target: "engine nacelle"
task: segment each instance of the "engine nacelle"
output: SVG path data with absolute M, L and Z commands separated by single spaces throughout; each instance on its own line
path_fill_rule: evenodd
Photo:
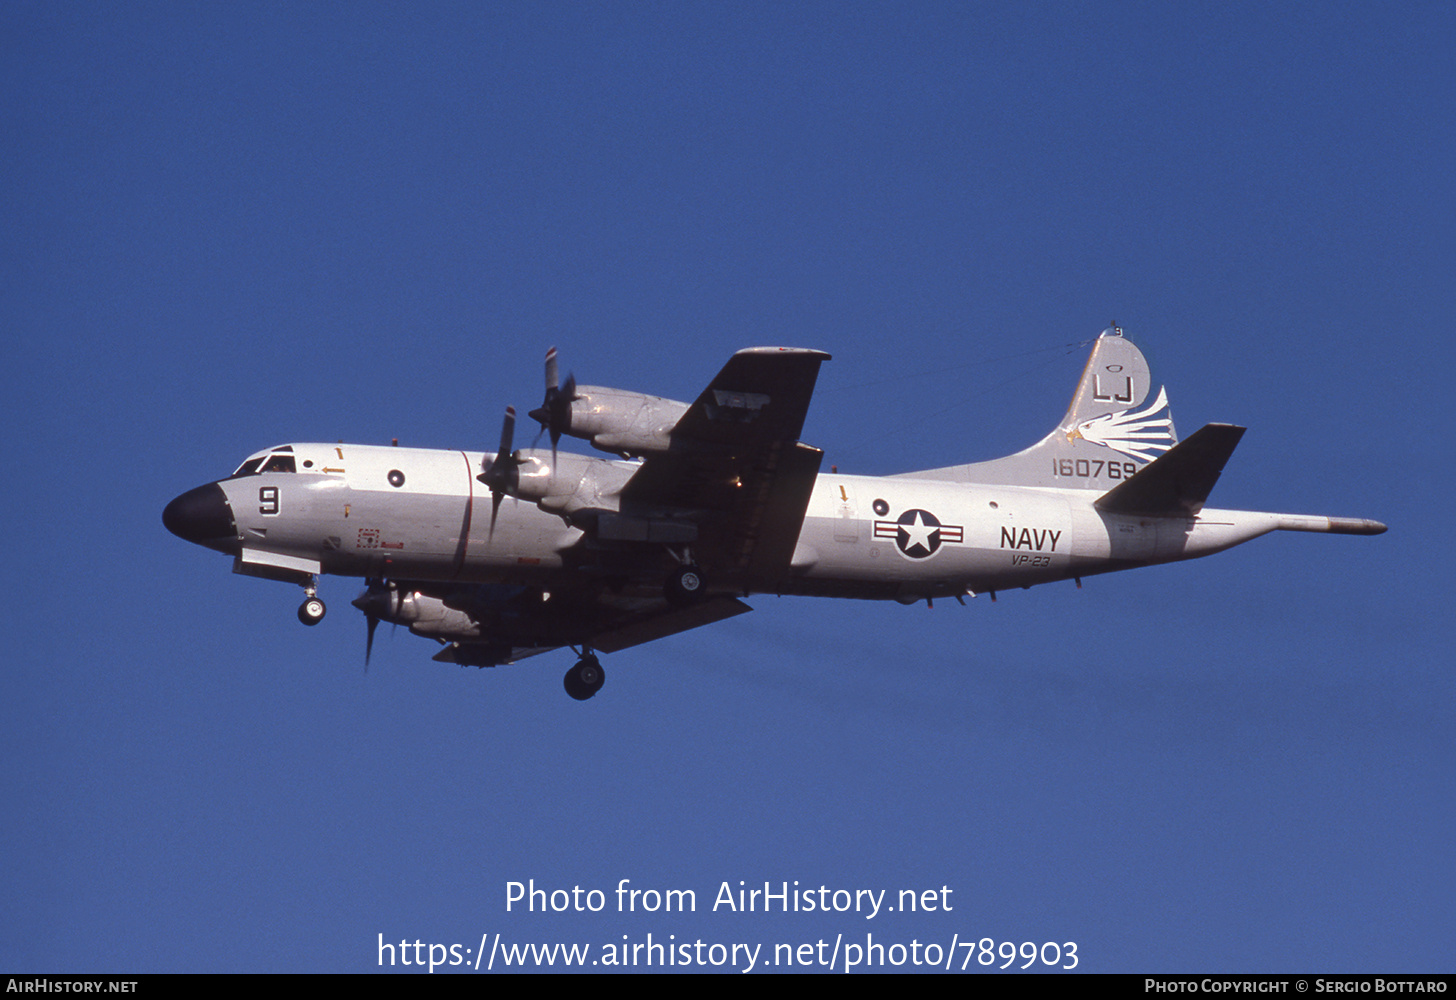
M 588 441 L 599 450 L 627 457 L 635 457 L 669 450 L 671 430 L 689 408 L 689 404 L 656 396 L 597 386 L 577 386 L 575 399 L 571 402 L 569 424 L 561 428 L 562 432 Z
M 519 455 L 516 478 L 509 491 L 510 495 L 535 504 L 543 510 L 577 523 L 575 515 L 580 511 L 615 510 L 618 505 L 617 493 L 633 472 L 635 468 L 617 466 L 601 460 L 568 453 L 559 453 L 554 466 L 548 453 L 537 452 L 527 455 Z
M 508 492 L 517 498 L 538 504 L 549 503 L 552 499 L 572 495 L 576 490 L 581 477 L 579 472 L 573 475 L 568 471 L 564 474 L 548 459 L 534 454 L 524 455 L 520 455 L 516 473 L 517 479 L 511 486 Z
M 602 461 L 572 454 L 560 453 L 554 465 L 548 454 L 536 453 L 525 455 L 519 457 L 515 481 L 507 492 L 516 498 L 535 503 L 544 510 L 565 516 L 577 509 L 597 503 L 600 492 L 592 469 Z
M 465 612 L 449 607 L 441 599 L 402 587 L 395 581 L 381 585 L 375 584 L 352 603 L 368 616 L 398 625 L 404 624 L 417 634 L 447 639 L 472 639 L 480 637 L 481 631 L 475 620 Z
M 454 639 L 477 638 L 483 635 L 480 626 L 468 613 L 446 606 L 442 599 L 414 592 L 406 598 L 404 612 L 400 617 L 401 623 L 407 624 L 411 632 L 418 635 L 449 640 Z

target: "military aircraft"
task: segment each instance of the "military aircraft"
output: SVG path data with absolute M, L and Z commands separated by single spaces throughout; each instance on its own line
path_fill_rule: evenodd
M 1005 458 L 883 477 L 821 473 L 822 452 L 798 440 L 824 353 L 787 347 L 737 351 L 693 403 L 559 380 L 555 349 L 547 353 L 545 401 L 530 414 L 550 437 L 550 448 L 513 450 L 515 410 L 508 407 L 495 453 L 345 444 L 285 444 L 249 456 L 230 477 L 185 492 L 166 505 L 162 521 L 174 535 L 232 556 L 234 572 L 299 584 L 306 593 L 297 617 L 310 626 L 326 615 L 315 585 L 320 573 L 364 577 L 367 589 L 353 603 L 366 616 L 366 669 L 378 623 L 392 622 L 442 645 L 433 659 L 484 668 L 568 646 L 579 656 L 563 684 L 578 701 L 594 696 L 605 680 L 598 656 L 749 612 L 742 598 L 757 593 L 931 602 L 998 591 L 1209 555 L 1275 530 L 1379 535 L 1387 527 L 1373 520 L 1211 509 L 1204 503 L 1245 428 L 1211 423 L 1179 442 L 1164 388 L 1155 388 L 1143 353 L 1114 326 L 1098 336 L 1066 416 L 1042 441 Z M 561 435 L 584 439 L 611 459 L 558 451 Z

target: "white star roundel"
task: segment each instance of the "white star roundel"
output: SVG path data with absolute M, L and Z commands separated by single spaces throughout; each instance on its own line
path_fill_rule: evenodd
M 875 538 L 893 538 L 900 553 L 908 558 L 921 559 L 934 555 L 944 543 L 962 543 L 964 531 L 963 526 L 942 525 L 936 516 L 927 510 L 912 508 L 904 512 L 894 521 L 876 520 L 875 525 Z

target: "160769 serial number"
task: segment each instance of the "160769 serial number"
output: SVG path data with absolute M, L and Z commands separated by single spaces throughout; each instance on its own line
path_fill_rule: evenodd
M 1104 477 L 1113 480 L 1121 480 L 1130 478 L 1139 470 L 1135 462 L 1118 462 L 1098 460 L 1062 458 L 1052 460 L 1053 476 L 1059 478 L 1095 478 Z

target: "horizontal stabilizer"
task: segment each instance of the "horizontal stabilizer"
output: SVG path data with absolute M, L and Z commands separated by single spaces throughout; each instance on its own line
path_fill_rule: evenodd
M 1226 463 L 1245 431 L 1243 427 L 1227 424 L 1208 424 L 1141 469 L 1136 474 L 1102 496 L 1094 504 L 1099 510 L 1109 513 L 1161 516 L 1192 516 L 1201 510 Z

